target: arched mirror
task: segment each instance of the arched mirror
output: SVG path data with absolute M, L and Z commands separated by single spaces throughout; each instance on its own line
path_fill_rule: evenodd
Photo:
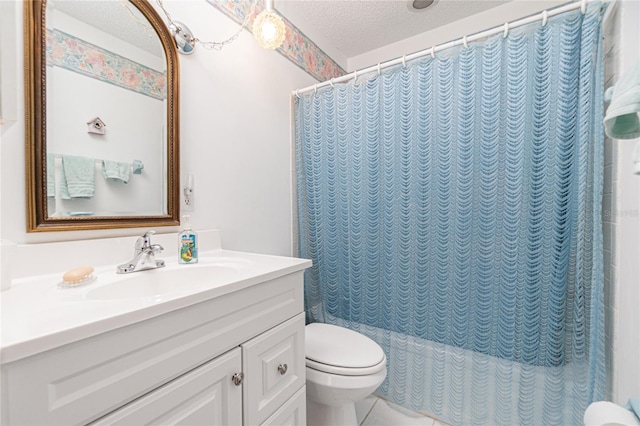
M 179 225 L 178 59 L 171 34 L 147 0 L 32 0 L 24 2 L 25 24 L 26 151 L 28 232 Z

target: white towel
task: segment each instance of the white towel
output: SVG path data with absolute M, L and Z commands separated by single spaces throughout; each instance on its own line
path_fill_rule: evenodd
M 605 129 L 607 135 L 612 138 L 619 139 L 634 139 L 640 137 L 640 120 L 638 116 L 640 112 L 640 60 L 639 62 L 628 71 L 614 87 L 610 105 L 607 110 L 604 121 Z

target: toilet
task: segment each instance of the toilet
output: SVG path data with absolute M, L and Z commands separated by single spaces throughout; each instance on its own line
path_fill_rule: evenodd
M 640 425 L 640 420 L 632 411 L 614 403 L 605 401 L 598 401 L 590 404 L 586 410 L 583 418 L 585 426 L 635 426 Z
M 380 346 L 368 337 L 354 331 L 333 325 L 321 323 L 313 323 L 306 326 L 305 333 L 307 411 L 307 425 L 312 426 L 357 426 L 355 403 L 372 394 L 386 378 L 386 357 Z

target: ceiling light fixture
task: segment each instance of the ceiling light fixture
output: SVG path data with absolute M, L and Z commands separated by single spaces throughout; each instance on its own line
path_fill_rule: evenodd
M 273 9 L 273 0 L 266 0 L 265 9 L 255 18 L 253 25 L 253 33 L 256 40 L 260 46 L 266 49 L 274 50 L 281 46 L 284 41 L 286 33 L 286 28 L 282 19 Z

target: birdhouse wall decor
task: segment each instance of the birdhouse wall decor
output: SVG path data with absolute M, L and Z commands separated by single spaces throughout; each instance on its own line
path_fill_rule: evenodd
M 87 122 L 88 130 L 87 128 L 88 133 L 103 135 L 106 133 L 106 124 L 98 117 L 96 117 L 91 120 Z

